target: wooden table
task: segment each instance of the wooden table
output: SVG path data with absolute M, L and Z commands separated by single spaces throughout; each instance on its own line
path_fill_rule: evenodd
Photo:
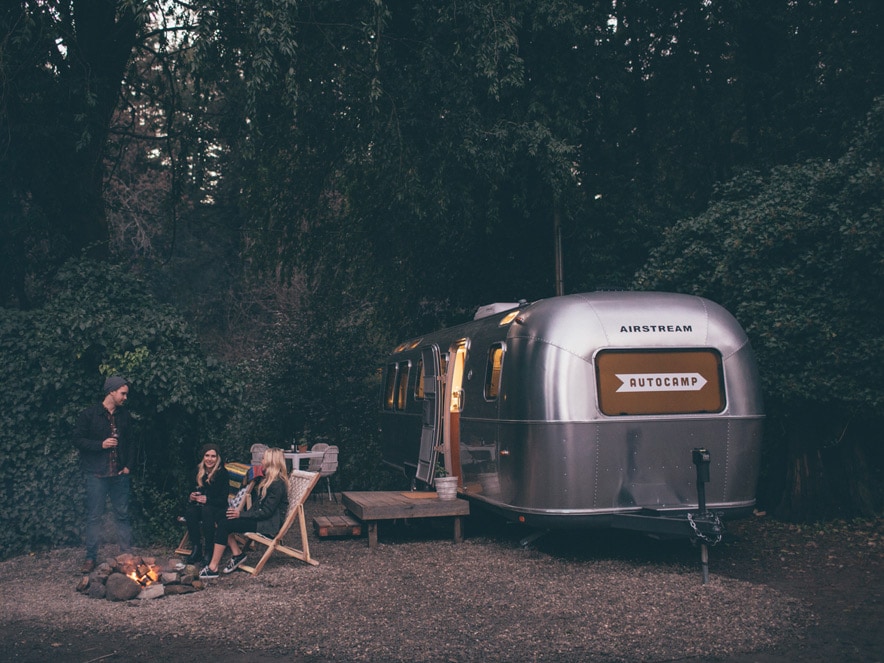
M 463 541 L 462 517 L 469 515 L 469 502 L 463 499 L 441 500 L 434 496 L 429 497 L 427 493 L 412 493 L 396 491 L 370 491 L 360 492 L 348 491 L 342 493 L 342 500 L 345 507 L 356 517 L 367 524 L 369 549 L 377 548 L 377 527 L 379 521 L 409 518 L 454 517 L 454 542 L 459 543 Z

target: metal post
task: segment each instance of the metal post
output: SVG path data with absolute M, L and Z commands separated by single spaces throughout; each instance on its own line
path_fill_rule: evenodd
M 554 243 L 555 265 L 555 292 L 558 297 L 564 295 L 563 272 L 562 241 L 561 216 L 558 204 L 554 202 L 553 220 L 554 228 Z
M 693 461 L 696 467 L 697 485 L 699 514 L 701 518 L 705 517 L 707 513 L 706 506 L 705 483 L 709 482 L 710 478 L 709 466 L 710 464 L 710 455 L 707 449 L 701 448 L 695 448 L 692 452 Z M 703 584 L 708 583 L 708 548 L 705 540 L 701 539 L 701 563 L 703 578 Z

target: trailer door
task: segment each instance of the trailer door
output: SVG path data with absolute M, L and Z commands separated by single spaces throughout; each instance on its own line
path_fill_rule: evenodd
M 451 347 L 452 358 L 448 378 L 447 418 L 444 424 L 446 438 L 445 445 L 447 455 L 446 462 L 446 468 L 450 474 L 459 477 L 458 486 L 462 488 L 462 470 L 460 462 L 460 417 L 464 407 L 465 397 L 463 382 L 465 375 L 465 365 L 469 343 L 469 339 L 462 339 Z
M 422 417 L 421 439 L 416 478 L 428 484 L 432 481 L 437 454 L 437 448 L 440 444 L 442 427 L 442 409 L 439 402 L 442 397 L 439 350 L 437 346 L 429 346 L 421 350 L 422 363 L 423 367 L 424 395 Z

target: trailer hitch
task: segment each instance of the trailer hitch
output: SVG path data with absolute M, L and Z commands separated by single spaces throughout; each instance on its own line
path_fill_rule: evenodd
M 717 515 L 707 510 L 706 505 L 705 485 L 710 479 L 710 453 L 704 448 L 695 448 L 692 452 L 693 463 L 696 467 L 698 502 L 698 514 L 687 513 L 687 518 L 692 530 L 691 540 L 695 543 L 699 541 L 701 552 L 701 564 L 704 584 L 708 583 L 708 547 L 713 546 L 721 541 L 723 533 L 723 525 Z

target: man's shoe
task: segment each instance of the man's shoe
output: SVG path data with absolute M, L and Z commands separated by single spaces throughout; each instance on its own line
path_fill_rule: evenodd
M 196 564 L 202 561 L 204 558 L 202 551 L 199 549 L 195 549 L 185 560 L 187 564 Z
M 232 556 L 223 570 L 223 573 L 229 574 L 236 570 L 246 559 L 247 555 L 244 552 L 239 555 Z
M 88 557 L 80 568 L 80 572 L 84 574 L 90 573 L 94 570 L 96 566 L 96 561 Z
M 215 579 L 219 577 L 218 571 L 213 570 L 207 565 L 200 571 L 199 576 L 200 579 Z

